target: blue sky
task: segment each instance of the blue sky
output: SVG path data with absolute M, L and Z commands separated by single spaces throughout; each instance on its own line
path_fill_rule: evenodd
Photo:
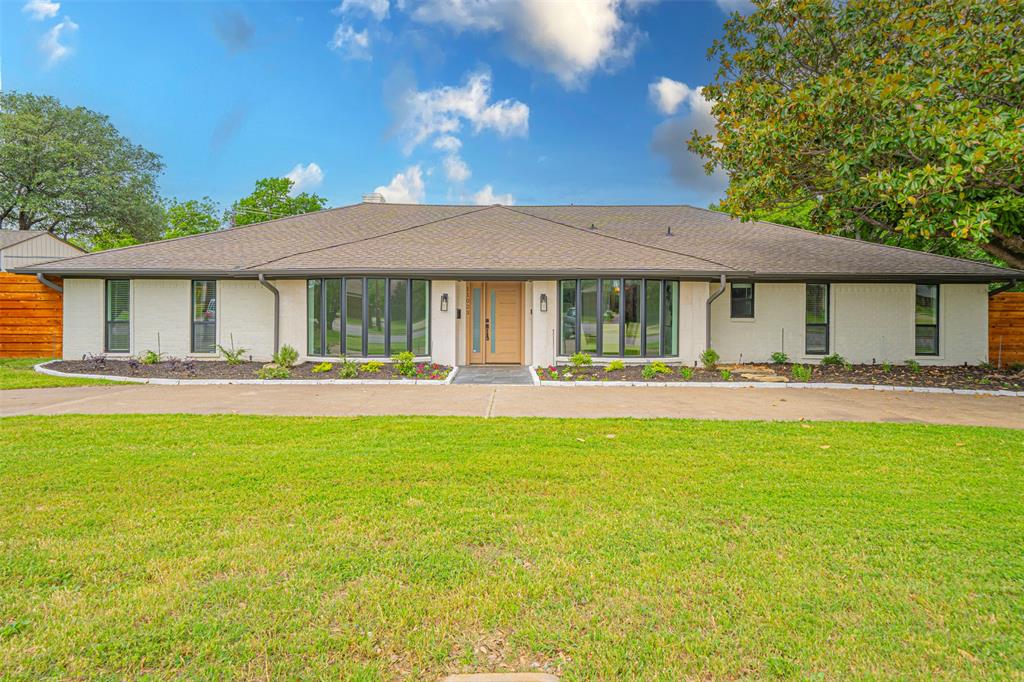
M 684 143 L 691 129 L 711 130 L 714 122 L 699 89 L 715 73 L 705 54 L 730 10 L 743 8 L 743 0 L 660 2 L 652 0 L 503 0 L 335 0 L 331 2 L 94 2 L 19 0 L 0 3 L 0 65 L 3 88 L 48 95 L 107 114 L 122 133 L 163 157 L 166 167 L 160 183 L 163 195 L 183 199 L 208 195 L 224 205 L 249 192 L 256 178 L 291 174 L 303 188 L 326 196 L 332 206 L 357 202 L 363 193 L 379 190 L 391 201 L 471 203 L 688 203 L 704 206 L 721 196 L 725 179 L 705 176 Z

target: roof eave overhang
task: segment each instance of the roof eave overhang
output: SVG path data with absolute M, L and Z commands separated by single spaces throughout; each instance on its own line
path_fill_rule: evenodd
M 850 273 L 757 273 L 744 279 L 760 282 L 797 283 L 801 282 L 860 283 L 986 283 L 1015 280 L 1024 276 L 1024 272 L 1007 271 L 989 274 L 973 273 Z

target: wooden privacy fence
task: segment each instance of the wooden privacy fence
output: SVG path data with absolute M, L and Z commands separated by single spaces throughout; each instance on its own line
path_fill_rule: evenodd
M 40 283 L 35 276 L 0 272 L 0 357 L 62 357 L 62 295 Z M 63 282 L 58 278 L 49 278 L 59 285 Z
M 989 298 L 989 361 L 994 365 L 1005 367 L 1009 364 L 1024 363 L 1024 292 L 1004 292 Z

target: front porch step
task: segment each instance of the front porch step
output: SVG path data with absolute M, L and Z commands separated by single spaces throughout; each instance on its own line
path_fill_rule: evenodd
M 533 380 L 528 368 L 524 366 L 512 365 L 498 366 L 491 365 L 487 366 L 460 366 L 452 384 L 525 385 L 532 385 Z

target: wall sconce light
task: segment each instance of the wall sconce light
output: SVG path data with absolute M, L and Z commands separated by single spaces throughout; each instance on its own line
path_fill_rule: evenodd
M 540 299 L 540 312 L 548 312 L 548 299 L 547 294 L 541 292 Z
M 443 293 L 440 300 L 440 310 L 443 312 L 448 312 L 449 298 L 447 293 Z

